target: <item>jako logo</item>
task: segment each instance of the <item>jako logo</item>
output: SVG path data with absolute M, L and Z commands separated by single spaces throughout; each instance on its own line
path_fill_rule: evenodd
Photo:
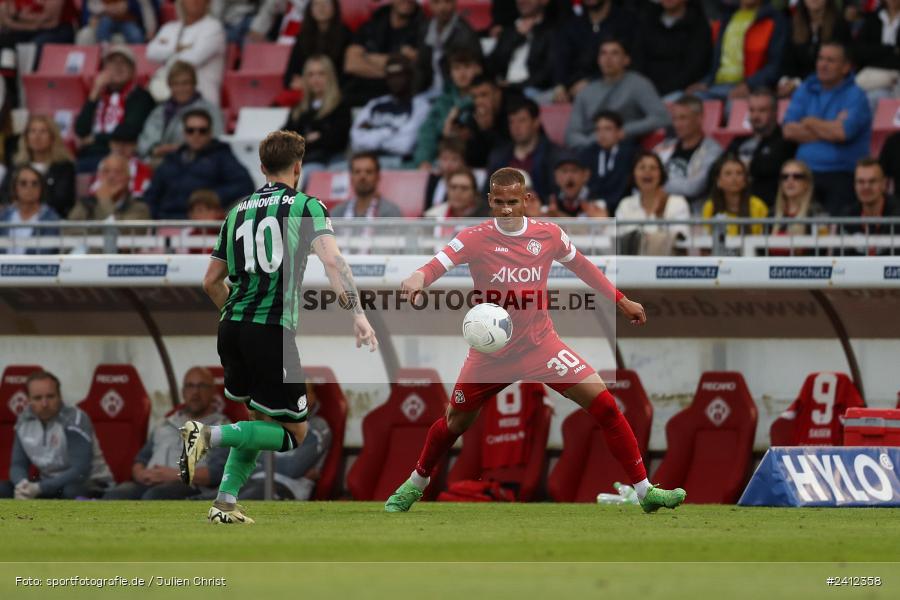
M 536 281 L 541 281 L 542 267 L 520 268 L 512 268 L 503 266 L 498 273 L 492 275 L 491 283 L 497 282 L 502 283 L 524 283 Z
M 732 382 L 706 382 L 702 384 L 701 389 L 705 391 L 732 391 L 736 390 L 736 383 Z
M 842 455 L 828 454 L 819 455 L 807 454 L 794 457 L 787 455 L 781 457 L 789 477 L 803 502 L 827 501 L 832 500 L 839 502 L 851 501 L 862 502 L 870 502 L 874 500 L 885 502 L 892 500 L 895 493 L 885 467 L 869 455 L 859 454 L 854 457 L 852 474 L 844 463 Z
M 497 246 L 496 248 L 495 246 L 494 252 L 499 252 L 508 253 L 509 251 L 509 249 L 510 248 Z

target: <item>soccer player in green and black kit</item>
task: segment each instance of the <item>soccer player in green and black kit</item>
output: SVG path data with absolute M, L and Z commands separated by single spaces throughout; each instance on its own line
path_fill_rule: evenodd
M 253 419 L 226 426 L 207 426 L 191 420 L 181 429 L 184 442 L 181 463 L 182 480 L 190 485 L 198 462 L 210 447 L 231 447 L 216 500 L 207 515 L 211 523 L 253 523 L 236 503 L 239 491 L 255 467 L 260 450 L 289 451 L 302 442 L 307 432 L 307 400 L 295 337 L 298 320 L 300 288 L 310 251 L 315 252 L 323 264 L 330 283 L 344 308 L 352 311 L 357 347 L 367 345 L 374 353 L 378 344 L 373 330 L 361 308 L 351 271 L 338 249 L 327 210 L 320 201 L 297 191 L 305 147 L 305 140 L 294 132 L 278 131 L 270 134 L 260 143 L 259 154 L 267 184 L 229 210 L 202 285 L 221 313 L 218 335 L 218 351 L 225 373 L 225 394 L 229 400 L 247 403 Z

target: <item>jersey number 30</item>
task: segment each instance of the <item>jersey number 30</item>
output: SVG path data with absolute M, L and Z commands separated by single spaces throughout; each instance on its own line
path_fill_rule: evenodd
M 253 229 L 254 221 L 250 220 L 243 222 L 234 233 L 237 241 L 243 240 L 243 248 L 245 260 L 244 268 L 246 272 L 254 273 L 258 264 L 260 269 L 267 273 L 272 273 L 280 268 L 283 258 L 283 240 L 278 219 L 273 216 L 267 216 L 259 222 L 254 236 Z M 266 248 L 266 231 L 269 231 L 271 243 L 271 257 Z

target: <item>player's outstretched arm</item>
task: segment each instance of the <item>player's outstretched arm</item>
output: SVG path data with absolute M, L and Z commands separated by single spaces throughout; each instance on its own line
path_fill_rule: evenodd
M 230 290 L 225 281 L 228 274 L 228 267 L 226 262 L 215 258 L 211 258 L 208 268 L 203 280 L 203 289 L 220 311 L 229 297 Z
M 601 270 L 579 251 L 575 249 L 574 256 L 569 260 L 563 260 L 561 263 L 592 288 L 596 290 L 609 299 L 614 301 L 621 312 L 635 325 L 643 325 L 647 320 L 646 314 L 642 305 L 629 299 L 613 285 Z
M 323 264 L 332 289 L 338 296 L 341 307 L 352 312 L 353 316 L 357 347 L 367 345 L 373 353 L 378 347 L 378 342 L 373 329 L 367 319 L 359 301 L 359 294 L 352 275 L 351 269 L 342 255 L 333 236 L 329 235 L 321 235 L 314 240 L 312 245 L 313 249 Z

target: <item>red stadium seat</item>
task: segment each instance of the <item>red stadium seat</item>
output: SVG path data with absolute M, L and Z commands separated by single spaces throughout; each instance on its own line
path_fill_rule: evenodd
M 176 5 L 174 1 L 164 1 L 160 6 L 160 14 L 159 16 L 160 26 L 169 22 L 177 20 L 178 18 Z
M 375 9 L 377 9 L 380 3 L 374 0 L 340 0 L 342 20 L 351 30 L 356 31 L 362 24 L 368 20 Z
M 36 365 L 10 365 L 4 369 L 0 383 L 0 481 L 7 481 L 13 443 L 15 438 L 15 425 L 19 415 L 27 407 L 27 397 L 25 391 L 25 381 L 30 374 L 43 368 Z
M 418 217 L 422 215 L 424 210 L 424 197 L 429 173 L 422 170 L 386 170 L 381 173 L 379 192 L 385 198 L 398 205 L 404 217 Z
M 130 480 L 133 459 L 146 441 L 151 405 L 147 393 L 135 368 L 125 364 L 104 364 L 96 368 L 88 395 L 78 406 L 91 418 L 101 449 L 116 481 L 121 482 Z
M 734 138 L 752 133 L 749 121 L 748 101 L 745 99 L 736 99 L 732 101 L 729 116 L 725 127 L 712 132 L 713 137 L 725 148 Z
M 100 61 L 100 46 L 79 46 L 68 44 L 45 44 L 42 48 L 40 61 L 36 73 L 50 75 L 67 75 L 92 76 L 96 74 L 99 69 Z
M 332 435 L 331 444 L 320 472 L 314 496 L 315 500 L 329 500 L 337 497 L 343 472 L 343 449 L 348 411 L 347 402 L 332 370 L 327 367 L 304 366 L 303 368 L 318 404 L 318 414 L 328 423 Z
M 129 46 L 134 53 L 136 61 L 136 76 L 140 85 L 146 85 L 155 72 L 160 68 L 160 64 L 148 59 L 146 54 L 147 44 L 134 44 Z
M 449 399 L 436 371 L 429 369 L 399 369 L 395 383 L 391 383 L 391 393 L 386 403 L 374 409 L 364 418 L 362 423 L 363 447 L 347 476 L 347 488 L 355 500 L 385 500 L 409 477 L 425 440 L 427 432 L 435 420 L 444 416 Z M 425 498 L 430 499 L 434 497 L 446 468 L 446 457 L 436 468 L 432 476 L 432 483 L 425 491 Z
M 488 0 L 460 0 L 457 4 L 457 11 L 469 24 L 476 32 L 480 32 L 488 30 L 492 26 L 491 2 Z
M 349 176 L 348 172 L 338 172 L 318 171 L 311 174 L 306 189 L 306 193 L 323 201 L 330 210 L 338 203 L 342 202 L 348 199 L 350 195 Z
M 423 215 L 424 196 L 428 173 L 420 170 L 382 170 L 378 192 L 385 198 L 398 205 L 404 217 L 414 217 Z M 349 176 L 347 172 L 330 172 L 320 171 L 311 174 L 306 189 L 306 193 L 323 201 L 330 210 L 337 204 L 350 198 Z
M 448 484 L 465 480 L 492 480 L 517 489 L 516 500 L 526 502 L 534 499 L 543 479 L 547 463 L 546 448 L 553 411 L 551 406 L 545 403 L 545 390 L 541 383 L 521 383 L 512 385 L 499 395 L 487 401 L 478 419 L 463 436 L 463 447 L 447 478 Z M 494 444 L 487 438 L 489 423 L 491 432 L 509 428 L 514 434 L 525 430 L 525 439 L 520 464 L 498 465 L 507 462 L 500 457 L 499 463 L 486 457 L 485 450 Z M 531 410 L 529 422 L 523 426 L 520 419 L 523 410 Z M 441 494 L 439 500 L 450 499 Z M 512 423 L 502 423 L 513 419 Z
M 249 412 L 245 404 L 237 401 L 228 400 L 225 396 L 224 391 L 224 370 L 220 365 L 204 367 L 213 375 L 216 395 L 215 402 L 217 409 L 233 423 L 241 421 L 246 421 L 250 419 Z
M 58 111 L 71 111 L 74 119 L 87 99 L 87 91 L 81 76 L 67 76 L 47 74 L 22 75 L 22 82 L 26 99 L 26 104 L 30 114 L 46 114 L 53 115 Z
M 595 502 L 598 493 L 613 493 L 613 482 L 631 483 L 622 467 L 609 451 L 601 428 L 594 417 L 584 410 L 576 410 L 562 423 L 563 445 L 562 453 L 548 479 L 548 490 L 553 499 L 560 502 Z M 653 408 L 636 372 L 629 370 L 618 370 L 601 374 L 634 432 L 646 465 L 649 439 L 653 415 Z
M 572 109 L 572 104 L 550 104 L 541 106 L 540 113 L 541 123 L 547 136 L 553 143 L 561 146 L 565 146 L 565 134 L 571 113 Z
M 289 45 L 273 43 L 246 43 L 242 49 L 239 71 L 243 73 L 272 74 L 283 76 L 286 69 L 292 47 Z
M 682 487 L 688 492 L 687 501 L 694 503 L 733 503 L 738 499 L 748 478 L 752 459 L 753 442 L 757 423 L 757 410 L 742 375 L 736 372 L 707 372 L 702 375 L 692 404 L 671 418 L 666 425 L 667 453 L 651 480 L 667 488 Z
M 864 407 L 865 403 L 852 381 L 846 374 L 830 372 L 819 372 L 808 375 L 796 399 L 779 418 L 774 421 L 770 429 L 771 446 L 829 445 L 838 446 L 843 445 L 843 428 L 842 417 L 847 409 L 853 407 Z
M 228 130 L 232 129 L 241 108 L 248 107 L 265 107 L 270 106 L 277 95 L 282 91 L 282 73 L 249 73 L 241 71 L 236 72 L 226 72 L 223 84 L 223 91 L 228 105 Z
M 875 112 L 872 129 L 871 148 L 871 152 L 873 156 L 878 156 L 883 145 L 887 138 L 893 133 L 900 130 L 900 98 L 884 98 L 879 101 Z
M 777 105 L 778 115 L 777 120 L 780 125 L 783 121 L 785 115 L 790 104 L 790 99 L 780 99 Z

